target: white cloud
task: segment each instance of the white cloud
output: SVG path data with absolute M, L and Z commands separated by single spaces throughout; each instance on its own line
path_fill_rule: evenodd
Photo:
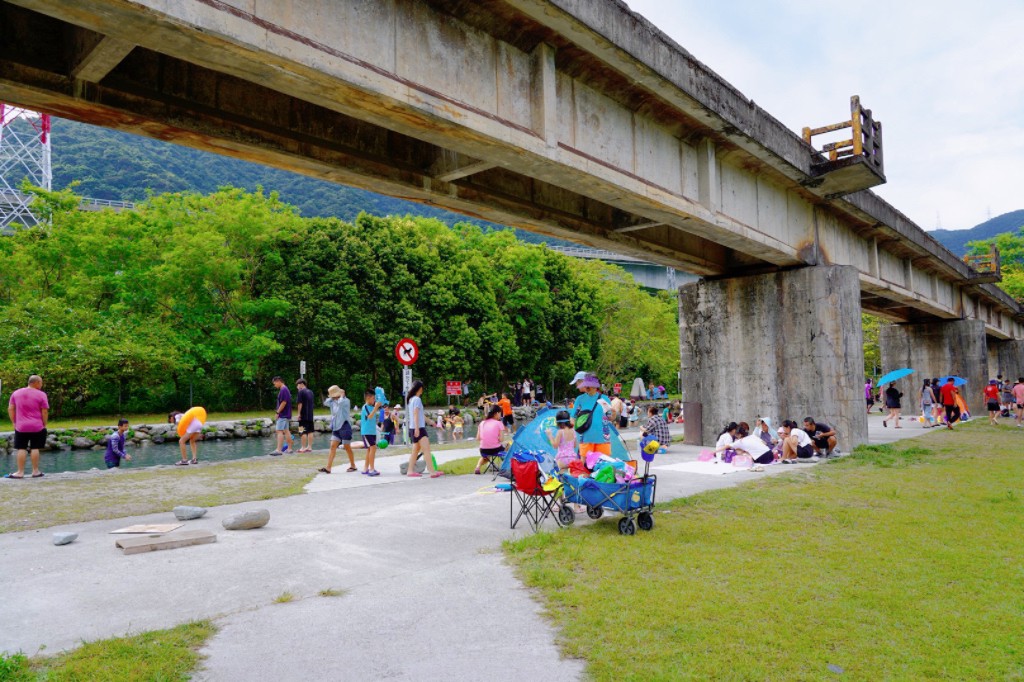
M 630 6 L 794 131 L 843 119 L 848 113 L 848 96 L 856 94 L 883 124 L 887 182 L 875 191 L 927 230 L 936 227 L 937 214 L 944 228 L 969 228 L 993 215 L 1024 208 L 1024 46 L 1024 4 L 1016 0 L 983 0 L 972 3 L 944 0 L 923 3 L 900 0 L 853 3 L 830 0 L 736 0 L 722 4 L 698 0 L 627 0 Z

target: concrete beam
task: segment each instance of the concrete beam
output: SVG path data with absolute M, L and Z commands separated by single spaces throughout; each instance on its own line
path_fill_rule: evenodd
M 102 36 L 85 50 L 70 72 L 72 77 L 87 82 L 98 83 L 126 58 L 135 47 L 133 43 L 125 41 L 109 36 Z
M 648 229 L 649 228 L 664 225 L 664 222 L 654 221 L 648 221 L 617 228 L 612 231 L 618 233 L 623 233 Z
M 445 149 L 435 162 L 428 168 L 428 174 L 436 180 L 444 182 L 451 182 L 496 167 L 497 164 L 487 161 L 472 159 Z

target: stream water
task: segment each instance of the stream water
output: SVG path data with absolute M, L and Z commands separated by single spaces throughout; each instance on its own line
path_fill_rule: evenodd
M 276 436 L 255 438 L 208 440 L 198 442 L 198 458 L 202 461 L 221 461 L 243 459 L 267 454 L 276 448 Z M 105 469 L 104 450 L 71 450 L 67 451 L 41 451 L 40 468 L 45 473 L 84 471 L 92 469 Z M 132 462 L 122 461 L 122 468 L 128 469 L 159 465 L 170 465 L 181 458 L 177 441 L 173 440 L 162 444 L 144 443 L 138 446 L 128 444 L 125 451 L 134 458 Z M 464 442 L 467 447 L 475 447 L 476 423 L 465 426 L 465 437 L 460 441 L 456 441 L 450 432 L 427 426 L 428 436 L 432 443 L 444 443 Z M 0 476 L 17 470 L 15 452 L 5 455 L 0 455 Z M 330 436 L 326 433 L 318 433 L 314 442 L 314 450 L 324 450 L 330 447 Z M 30 462 L 26 462 L 26 477 L 31 471 Z M 298 448 L 298 436 L 293 434 L 294 444 Z M 395 444 L 402 445 L 400 435 Z M 361 457 L 357 448 L 357 458 Z

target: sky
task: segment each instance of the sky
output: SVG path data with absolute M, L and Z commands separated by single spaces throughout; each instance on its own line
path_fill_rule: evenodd
M 1024 0 L 931 0 L 846 1 L 825 0 L 626 0 L 629 6 L 793 131 L 839 122 L 849 117 L 849 97 L 856 94 L 882 125 L 886 183 L 873 190 L 923 228 L 966 229 L 997 215 L 1024 208 Z

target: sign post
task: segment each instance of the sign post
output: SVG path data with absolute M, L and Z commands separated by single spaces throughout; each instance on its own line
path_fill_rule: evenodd
M 397 344 L 395 350 L 396 359 L 403 365 L 402 377 L 403 387 L 403 399 L 407 399 L 410 390 L 413 382 L 413 375 L 411 367 L 418 359 L 419 355 L 419 348 L 415 341 L 409 338 L 403 338 Z
M 306 361 L 302 360 L 301 362 L 300 360 L 300 378 L 305 378 L 306 368 Z
M 622 383 L 615 383 L 613 387 L 613 393 L 616 394 L 620 394 L 622 389 Z
M 458 401 L 458 397 L 462 394 L 462 381 L 446 381 L 446 394 L 448 397 L 449 406 L 451 402 L 451 396 L 456 396 L 456 401 Z

